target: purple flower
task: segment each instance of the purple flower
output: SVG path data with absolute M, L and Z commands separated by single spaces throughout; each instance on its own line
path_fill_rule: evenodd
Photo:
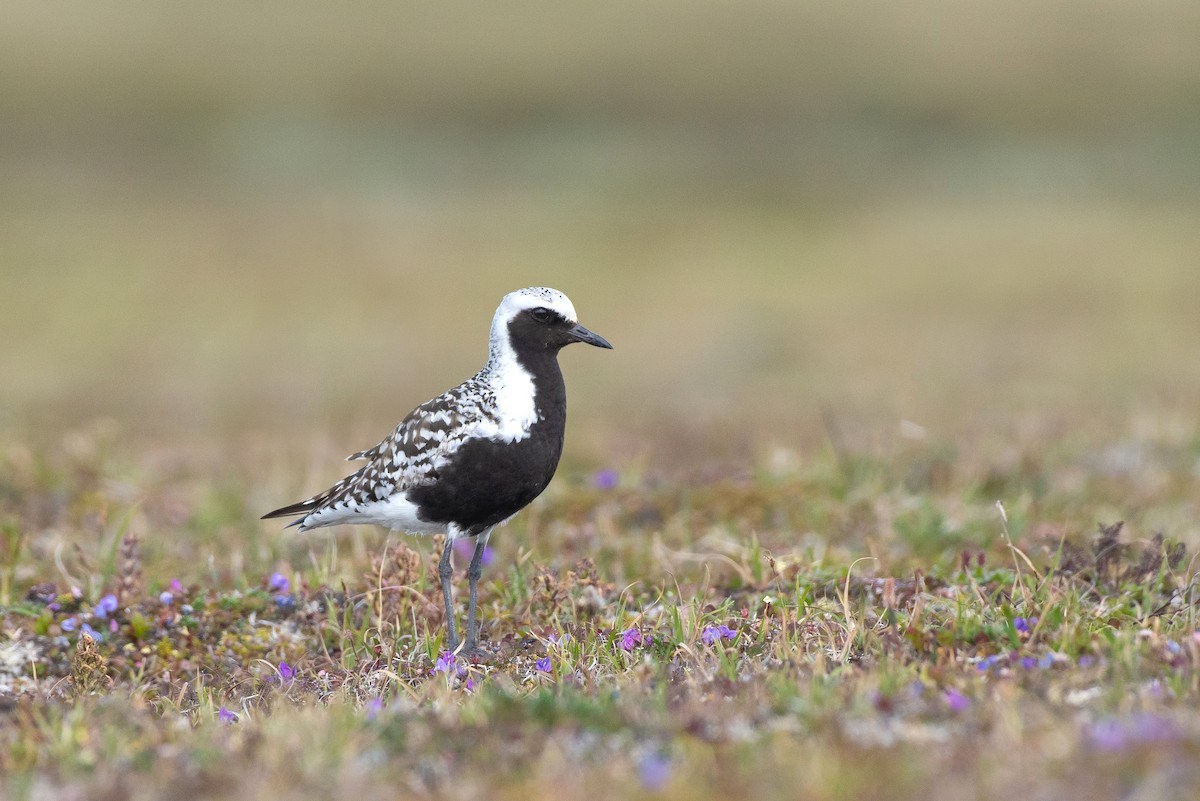
M 1078 660 L 1079 667 L 1084 669 L 1092 667 L 1096 662 L 1095 657 L 1089 654 L 1082 654 Z
M 642 756 L 637 763 L 638 774 L 644 788 L 651 791 L 660 791 L 671 778 L 672 766 L 670 759 L 659 753 L 649 753 Z
M 979 661 L 976 665 L 976 669 L 980 672 L 986 672 L 997 666 L 1007 662 L 1006 656 L 998 655 L 991 655 Z
M 289 684 L 295 679 L 295 670 L 287 663 L 284 661 L 280 661 L 278 668 L 278 673 L 281 684 Z
M 118 623 L 116 619 L 111 619 L 109 622 L 109 631 L 112 633 L 116 633 L 119 629 Z
M 952 711 L 958 713 L 963 712 L 970 708 L 971 702 L 969 698 L 960 692 L 954 689 L 950 689 L 944 692 L 944 698 L 947 704 Z
M 1019 661 L 1022 668 L 1027 670 L 1035 668 L 1039 665 L 1038 659 L 1032 656 L 1026 656 Z
M 652 642 L 652 637 L 649 635 L 642 635 L 634 626 L 622 632 L 621 636 L 619 646 L 623 651 L 630 651 L 636 646 L 649 646 Z
M 61 605 L 55 601 L 51 601 L 47 604 L 47 608 L 51 611 L 56 612 L 61 610 Z
M 105 640 L 103 634 L 93 629 L 87 622 L 81 624 L 81 635 L 86 635 L 98 642 Z
M 168 591 L 163 591 L 159 597 L 160 603 L 165 606 L 170 606 L 173 601 L 173 594 Z
M 115 595 L 110 594 L 103 597 L 93 609 L 93 616 L 102 619 L 106 618 L 108 614 L 115 611 L 118 607 L 118 601 Z
M 176 578 L 170 582 L 170 589 L 173 593 L 177 594 L 181 594 L 183 591 L 183 587 L 180 581 Z
M 76 617 L 71 617 L 62 621 L 60 625 L 64 632 L 71 632 L 75 630 L 78 624 Z
M 1086 730 L 1086 738 L 1092 747 L 1101 751 L 1115 751 L 1123 749 L 1128 744 L 1126 736 L 1120 721 L 1114 718 L 1108 718 L 1094 723 Z
M 619 483 L 619 475 L 615 470 L 609 469 L 603 469 L 596 472 L 592 478 L 592 483 L 596 488 L 604 490 L 610 490 L 616 488 Z
M 549 656 L 544 657 L 536 660 L 535 665 L 536 671 L 549 673 L 551 669 L 551 660 Z
M 447 651 L 443 651 L 436 662 L 430 674 L 444 673 L 448 679 L 452 675 L 460 679 L 468 676 L 468 665 L 464 662 L 460 662 L 455 654 Z M 468 678 L 469 690 L 473 686 Z
M 379 697 L 374 697 L 366 704 L 366 719 L 370 721 L 376 719 L 383 709 L 383 700 Z
M 1143 744 L 1169 742 L 1179 738 L 1181 732 L 1172 720 L 1152 713 L 1139 713 L 1126 717 L 1111 717 L 1097 721 L 1087 728 L 1085 735 L 1092 747 L 1101 751 L 1116 751 Z
M 472 559 L 476 545 L 475 539 L 460 538 L 455 540 L 453 545 L 455 552 L 461 559 L 467 560 Z M 486 567 L 493 563 L 495 557 L 493 549 L 485 544 L 481 558 L 481 566 Z
M 553 634 L 548 635 L 547 642 L 552 646 L 556 645 L 563 646 L 571 639 L 569 633 L 563 633 L 560 637 Z
M 723 624 L 718 626 L 710 626 L 705 628 L 702 633 L 701 638 L 704 644 L 710 646 L 722 639 L 734 639 L 738 636 L 736 631 Z
M 223 705 L 219 708 L 218 715 L 218 721 L 223 724 L 231 724 L 237 721 L 238 718 L 236 714 Z
M 1043 656 L 1038 659 L 1038 666 L 1043 669 L 1049 669 L 1054 665 L 1055 657 L 1052 652 L 1046 652 Z
M 1013 626 L 1016 631 L 1023 633 L 1029 633 L 1034 626 L 1038 623 L 1038 617 L 1030 618 L 1018 617 L 1013 619 Z
M 280 572 L 273 572 L 269 578 L 268 583 L 268 590 L 271 592 L 281 592 L 286 593 L 289 589 L 290 583 L 287 577 Z

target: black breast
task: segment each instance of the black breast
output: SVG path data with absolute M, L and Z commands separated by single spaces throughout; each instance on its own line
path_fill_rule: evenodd
M 469 534 L 478 534 L 510 517 L 528 504 L 544 490 L 554 475 L 562 452 L 566 417 L 565 389 L 555 354 L 546 359 L 538 359 L 531 365 L 522 360 L 533 375 L 539 419 L 531 428 L 529 436 L 515 442 L 471 440 L 462 445 L 448 464 L 441 468 L 436 482 L 409 490 L 406 497 L 418 506 L 418 514 L 424 520 L 437 523 L 452 523 Z

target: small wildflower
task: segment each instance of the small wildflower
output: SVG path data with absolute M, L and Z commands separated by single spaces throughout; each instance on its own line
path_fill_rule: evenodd
M 1020 664 L 1023 669 L 1029 670 L 1039 666 L 1039 660 L 1032 656 L 1026 656 L 1021 659 Z
M 290 581 L 282 572 L 273 572 L 269 578 L 268 583 L 268 590 L 271 592 L 287 593 L 290 587 Z
M 971 707 L 971 702 L 969 698 L 960 692 L 954 689 L 949 689 L 944 694 L 945 701 L 951 710 L 957 713 L 965 711 Z
M 443 651 L 438 659 L 432 671 L 434 673 L 444 673 L 449 674 L 451 669 L 455 663 L 455 655 L 448 651 Z
M 738 636 L 736 631 L 723 624 L 718 626 L 709 626 L 704 629 L 701 636 L 702 642 L 706 645 L 712 645 L 722 639 L 734 639 Z
M 119 629 L 118 623 L 116 619 L 110 619 L 109 624 L 109 629 L 110 633 L 116 633 Z
M 1102 751 L 1116 751 L 1143 744 L 1170 742 L 1179 738 L 1180 731 L 1172 720 L 1152 713 L 1141 713 L 1126 717 L 1107 718 L 1094 722 L 1086 731 L 1086 738 L 1094 749 Z
M 173 594 L 169 591 L 163 591 L 159 597 L 160 603 L 165 606 L 170 606 L 173 601 Z
M 370 721 L 376 719 L 383 710 L 383 702 L 381 697 L 374 697 L 366 704 L 366 719 Z
M 180 581 L 176 578 L 170 582 L 170 591 L 176 594 L 181 594 L 183 591 L 183 587 Z
M 475 548 L 475 539 L 460 538 L 455 540 L 453 545 L 455 552 L 460 558 L 465 560 L 473 557 Z M 486 567 L 493 563 L 495 557 L 493 549 L 485 544 L 481 558 L 481 566 Z
M 652 637 L 649 635 L 642 635 L 635 627 L 631 627 L 622 633 L 619 646 L 623 651 L 630 651 L 637 646 L 649 646 L 652 642 Z
M 637 766 L 639 777 L 644 788 L 651 791 L 660 791 L 670 779 L 672 770 L 671 760 L 660 753 L 649 753 L 641 757 L 638 761 Z
M 1082 654 L 1078 660 L 1078 666 L 1085 669 L 1093 666 L 1096 662 L 1095 657 L 1089 654 Z
M 1038 668 L 1047 669 L 1053 667 L 1056 658 L 1052 652 L 1047 652 L 1038 659 Z
M 236 714 L 229 710 L 226 706 L 222 705 L 219 709 L 218 714 L 218 721 L 223 724 L 231 724 L 236 722 L 238 718 Z
M 280 661 L 278 668 L 278 673 L 281 683 L 288 684 L 294 680 L 295 676 L 295 670 L 285 661 Z
M 75 630 L 78 624 L 78 620 L 73 616 L 62 621 L 60 625 L 64 632 L 71 632 Z
M 93 609 L 93 616 L 103 619 L 118 608 L 118 601 L 115 595 L 110 594 L 103 597 Z
M 610 490 L 616 488 L 619 483 L 619 474 L 614 469 L 603 469 L 596 472 L 592 478 L 592 483 L 596 488 L 604 490 Z
M 89 624 L 85 622 L 80 627 L 81 634 L 89 636 L 92 639 L 98 642 L 104 640 L 103 634 L 97 631 Z
M 980 672 L 988 672 L 993 668 L 1007 661 L 1006 657 L 997 654 L 988 656 L 981 660 L 976 665 L 976 669 Z
M 49 602 L 46 607 L 52 612 L 56 612 L 61 610 L 61 604 L 54 601 Z
M 290 612 L 294 610 L 296 606 L 296 602 L 294 596 L 290 595 L 279 595 L 274 598 L 275 607 L 282 612 Z
M 535 665 L 536 671 L 549 673 L 551 669 L 551 660 L 549 656 L 544 657 L 536 660 Z
M 1031 618 L 1018 617 L 1013 620 L 1013 626 L 1015 630 L 1021 633 L 1029 633 L 1036 625 L 1038 621 L 1037 617 Z

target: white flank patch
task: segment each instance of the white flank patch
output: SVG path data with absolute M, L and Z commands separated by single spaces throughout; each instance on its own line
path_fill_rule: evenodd
M 413 534 L 430 534 L 445 530 L 445 526 L 419 519 L 416 505 L 408 501 L 405 493 L 397 493 L 388 498 L 364 504 L 340 502 L 312 513 L 304 521 L 301 530 L 340 524 L 358 525 L 363 524 L 372 524 Z

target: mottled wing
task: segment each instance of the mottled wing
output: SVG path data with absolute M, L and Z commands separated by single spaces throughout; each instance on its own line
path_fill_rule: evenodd
M 495 429 L 495 398 L 479 376 L 417 407 L 398 425 L 394 432 L 373 448 L 354 454 L 350 459 L 363 458 L 370 460 L 358 470 L 312 498 L 270 513 L 270 517 L 313 513 L 328 510 L 352 512 L 368 504 L 385 500 L 395 493 L 416 486 L 436 482 L 439 468 L 455 453 L 464 441 Z

